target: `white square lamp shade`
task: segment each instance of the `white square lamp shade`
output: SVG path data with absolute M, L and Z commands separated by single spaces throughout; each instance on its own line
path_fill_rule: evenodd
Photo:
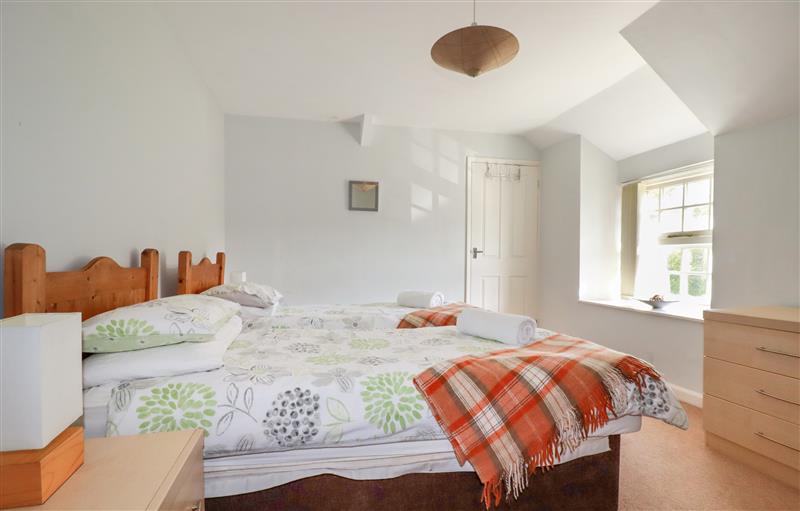
M 25 314 L 0 320 L 0 451 L 11 451 L 43 448 L 82 415 L 82 338 L 80 313 L 48 313 L 44 314 Z

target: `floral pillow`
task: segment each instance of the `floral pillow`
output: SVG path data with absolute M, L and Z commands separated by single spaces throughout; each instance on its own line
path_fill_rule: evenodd
M 216 332 L 233 316 L 238 313 L 240 306 L 236 303 L 209 296 L 195 295 L 178 295 L 115 309 L 93 317 L 83 322 L 83 352 L 100 353 L 130 351 L 185 342 L 204 342 L 213 340 Z
M 216 297 L 232 301 L 244 306 L 250 307 L 267 308 L 278 304 L 282 298 L 282 294 L 270 286 L 248 282 L 231 284 L 225 284 L 208 289 L 201 294 Z

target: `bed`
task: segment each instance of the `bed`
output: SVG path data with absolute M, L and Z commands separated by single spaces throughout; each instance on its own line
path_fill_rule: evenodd
M 85 395 L 85 421 L 92 422 L 107 409 L 106 426 L 111 434 L 138 433 L 146 429 L 130 407 L 158 387 L 191 383 L 201 386 L 220 406 L 209 405 L 205 469 L 208 509 L 440 509 L 444 501 L 449 509 L 480 509 L 480 481 L 468 466 L 458 466 L 450 447 L 427 410 L 413 396 L 405 425 L 398 420 L 387 421 L 365 410 L 370 405 L 386 406 L 385 395 L 394 387 L 402 398 L 411 396 L 405 377 L 437 358 L 490 349 L 490 342 L 460 335 L 452 328 L 383 331 L 380 335 L 366 330 L 289 329 L 278 331 L 263 326 L 249 329 L 231 346 L 223 369 L 156 380 L 139 380 L 106 389 L 89 389 Z M 75 272 L 45 272 L 45 252 L 40 246 L 15 244 L 6 249 L 5 278 L 6 316 L 27 312 L 83 312 L 86 318 L 116 307 L 151 300 L 157 287 L 158 253 L 152 249 L 143 252 L 140 268 L 123 268 L 107 258 L 98 258 Z M 552 469 L 538 472 L 519 499 L 502 505 L 515 509 L 585 509 L 604 510 L 617 508 L 620 445 L 619 434 L 639 430 L 640 417 L 628 416 L 610 422 Z M 281 411 L 281 400 L 319 406 L 308 415 L 321 425 L 302 443 L 274 431 L 268 413 Z M 253 367 L 264 360 L 285 359 L 283 364 L 266 371 Z M 312 367 L 304 364 L 312 357 L 319 363 Z M 265 442 L 277 443 L 280 449 L 269 449 Z M 363 405 L 363 414 L 353 411 Z

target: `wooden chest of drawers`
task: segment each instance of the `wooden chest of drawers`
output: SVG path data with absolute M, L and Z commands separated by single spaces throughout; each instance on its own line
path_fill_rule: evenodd
M 795 487 L 800 487 L 800 308 L 769 308 L 710 310 L 705 312 L 704 375 L 704 407 L 703 412 L 707 446 L 723 452 Z

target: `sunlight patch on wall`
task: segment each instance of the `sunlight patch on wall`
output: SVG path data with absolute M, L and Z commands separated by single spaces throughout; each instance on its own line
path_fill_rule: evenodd
M 460 144 L 450 137 L 441 135 L 437 137 L 437 147 L 439 154 L 454 162 L 459 159 L 460 149 Z
M 411 208 L 411 218 L 412 222 L 417 222 L 425 219 L 430 215 L 429 211 L 424 210 L 412 205 Z
M 438 159 L 438 165 L 439 175 L 444 179 L 457 185 L 459 181 L 459 165 L 451 160 L 442 156 Z
M 433 207 L 433 192 L 426 188 L 413 183 L 411 185 L 411 200 L 412 206 L 428 211 L 432 211 Z
M 412 145 L 412 163 L 419 168 L 431 173 L 434 171 L 434 156 L 430 149 L 422 146 L 415 142 Z

